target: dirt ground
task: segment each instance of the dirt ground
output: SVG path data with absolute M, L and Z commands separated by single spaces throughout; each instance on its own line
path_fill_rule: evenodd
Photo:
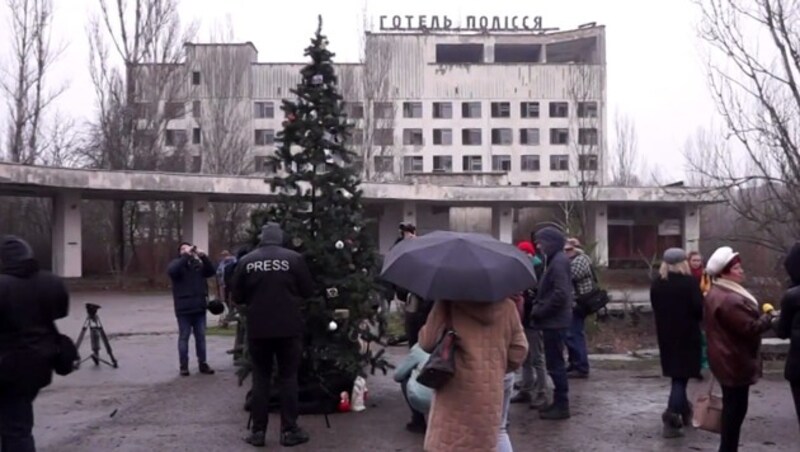
M 195 374 L 185 379 L 177 376 L 175 334 L 168 298 L 151 296 L 104 297 L 101 316 L 109 332 L 123 333 L 112 340 L 121 368 L 85 366 L 67 378 L 59 378 L 41 393 L 35 404 L 37 449 L 44 452 L 171 451 L 253 451 L 243 440 L 248 415 L 241 409 L 247 387 L 238 387 L 229 355 L 224 354 L 231 345 L 232 337 L 209 337 L 209 362 L 219 371 L 213 377 Z M 510 433 L 516 451 L 716 451 L 718 436 L 706 432 L 690 431 L 684 439 L 665 440 L 660 437 L 660 414 L 666 402 L 668 385 L 651 362 L 610 366 L 597 364 L 588 380 L 571 383 L 572 420 L 554 423 L 541 420 L 525 406 L 512 406 Z M 387 376 L 378 375 L 369 377 L 369 407 L 365 412 L 331 415 L 329 429 L 323 416 L 302 417 L 301 423 L 312 434 L 312 441 L 297 451 L 421 451 L 422 437 L 405 431 L 408 413 L 398 386 Z M 798 451 L 800 436 L 788 385 L 773 371 L 752 390 L 749 414 L 743 429 L 742 451 Z M 75 304 L 72 317 L 59 326 L 68 333 L 80 326 L 82 306 Z M 266 450 L 281 450 L 277 443 L 277 418 L 272 420 Z M 705 384 L 694 382 L 690 388 L 692 397 L 706 388 Z M 390 349 L 395 362 L 403 358 L 406 349 Z M 75 301 L 95 300 L 83 297 Z

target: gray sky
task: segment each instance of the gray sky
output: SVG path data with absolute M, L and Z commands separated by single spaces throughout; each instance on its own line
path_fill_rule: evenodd
M 479 1 L 475 0 L 406 0 L 402 1 L 370 0 L 367 4 L 367 15 L 376 25 L 381 14 L 446 14 L 452 17 L 471 15 L 541 15 L 545 27 L 574 28 L 583 23 L 596 22 L 606 26 L 609 116 L 609 145 L 613 145 L 613 115 L 618 110 L 632 117 L 638 130 L 640 152 L 664 179 L 682 177 L 683 168 L 681 152 L 685 139 L 701 126 L 709 126 L 717 114 L 708 93 L 703 62 L 695 29 L 698 9 L 690 0 L 561 0 L 556 2 L 508 0 Z M 253 42 L 259 51 L 260 61 L 302 61 L 302 52 L 315 28 L 317 14 L 323 14 L 324 30 L 339 61 L 358 61 L 364 0 L 307 0 L 292 2 L 278 2 L 262 0 L 182 0 L 181 13 L 185 21 L 197 20 L 202 25 L 198 41 L 206 41 L 213 28 L 231 20 L 237 40 Z M 58 110 L 81 120 L 89 119 L 94 109 L 94 100 L 88 73 L 88 47 L 85 28 L 89 16 L 99 10 L 97 0 L 55 0 L 54 40 L 62 42 L 66 48 L 54 70 L 50 83 L 68 83 L 69 87 L 58 102 Z M 4 4 L 0 9 L 0 42 L 6 42 L 8 11 Z M 0 45 L 0 61 L 6 63 L 9 50 L 7 45 Z

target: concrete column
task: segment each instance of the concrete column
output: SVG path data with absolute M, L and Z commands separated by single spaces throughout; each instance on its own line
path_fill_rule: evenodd
M 698 206 L 694 205 L 685 205 L 684 208 L 683 235 L 683 247 L 687 252 L 694 251 L 699 251 L 700 241 L 700 210 Z
M 508 243 L 513 243 L 513 229 L 514 211 L 513 207 L 501 205 L 492 207 L 492 235 L 499 240 Z
M 56 275 L 67 278 L 80 278 L 82 274 L 82 233 L 81 210 L 81 194 L 77 191 L 61 191 L 53 198 L 52 249 L 52 270 Z
M 595 262 L 600 266 L 608 266 L 609 257 L 608 234 L 608 210 L 606 204 L 594 204 L 591 217 L 594 221 L 593 228 L 593 239 L 595 244 L 594 253 Z
M 419 227 L 417 220 L 417 207 L 415 201 L 403 201 L 403 207 L 402 218 L 400 221 L 413 224 Z
M 195 196 L 188 199 L 184 200 L 183 205 L 182 240 L 189 242 L 197 246 L 198 248 L 209 252 L 209 224 L 208 201 L 207 197 L 203 196 Z

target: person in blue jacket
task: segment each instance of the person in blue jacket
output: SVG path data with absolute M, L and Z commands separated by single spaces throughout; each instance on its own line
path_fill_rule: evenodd
M 207 279 L 215 276 L 216 272 L 214 265 L 204 251 L 187 242 L 182 242 L 179 247 L 180 255 L 168 265 L 168 274 L 171 280 L 174 304 L 179 330 L 178 346 L 180 371 L 181 376 L 188 376 L 188 343 L 190 335 L 194 334 L 195 344 L 200 373 L 207 374 L 214 374 L 213 369 L 207 364 L 205 332 L 206 328 L 206 315 L 208 291 Z

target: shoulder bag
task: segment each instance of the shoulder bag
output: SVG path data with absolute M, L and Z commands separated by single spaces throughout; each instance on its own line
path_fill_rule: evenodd
M 579 310 L 586 316 L 596 313 L 605 307 L 609 303 L 610 299 L 608 292 L 599 287 L 599 283 L 593 264 L 590 268 L 593 284 L 593 288 L 590 292 L 576 297 L 576 304 Z
M 441 336 L 437 344 L 426 363 L 420 371 L 417 377 L 417 382 L 432 389 L 437 390 L 445 386 L 455 374 L 456 370 L 455 355 L 458 337 L 453 328 L 452 322 L 451 301 L 445 301 L 445 327 Z

